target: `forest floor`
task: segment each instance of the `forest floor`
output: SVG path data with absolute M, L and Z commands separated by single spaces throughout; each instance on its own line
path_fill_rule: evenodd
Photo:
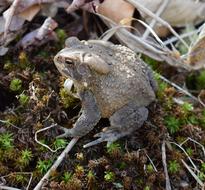
M 205 181 L 205 108 L 198 102 L 189 100 L 181 104 L 173 101 L 186 96 L 156 76 L 159 87 L 157 94 L 157 101 L 151 106 L 148 121 L 138 130 L 133 134 L 122 139 L 108 146 L 104 143 L 84 149 L 83 145 L 93 140 L 93 135 L 109 124 L 108 120 L 102 119 L 91 133 L 81 138 L 59 166 L 57 170 L 52 172 L 49 180 L 42 189 L 59 189 L 66 190 L 91 189 L 109 190 L 113 189 L 154 190 L 166 189 L 166 183 L 170 182 L 173 189 L 184 190 L 200 189 Z M 70 141 L 70 139 L 55 139 L 62 131 L 56 126 L 38 134 L 40 141 L 54 149 L 61 147 L 58 151 L 52 152 L 35 141 L 34 136 L 37 131 L 55 124 L 70 128 L 78 116 L 81 105 L 79 100 L 71 96 L 63 87 L 65 79 L 57 70 L 53 62 L 53 58 L 59 50 L 63 49 L 65 38 L 74 35 L 81 39 L 86 40 L 97 27 L 96 23 L 101 21 L 89 15 L 89 22 L 85 23 L 82 15 L 78 19 L 59 11 L 55 18 L 59 25 L 56 31 L 59 42 L 50 42 L 40 47 L 27 51 L 19 49 L 11 48 L 8 54 L 0 58 L 0 185 L 8 186 L 23 189 L 33 189 Z M 159 63 L 144 56 L 144 59 L 154 70 L 180 86 L 185 84 L 196 97 L 205 86 L 205 71 L 190 72 L 181 71 L 169 66 L 165 63 Z M 42 24 L 43 16 L 37 16 L 29 25 L 29 30 Z M 190 170 L 198 174 L 194 176 Z M 168 173 L 169 179 L 166 175 L 166 169 Z

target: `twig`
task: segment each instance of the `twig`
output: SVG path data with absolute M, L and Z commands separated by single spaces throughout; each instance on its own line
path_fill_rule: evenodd
M 30 178 L 27 186 L 26 189 L 27 190 L 29 189 L 31 182 L 33 178 L 33 173 L 31 172 L 14 172 L 7 175 L 3 176 L 0 177 L 0 178 L 5 181 L 4 183 L 6 183 L 5 176 L 6 177 L 17 174 L 30 175 Z M 22 190 L 17 188 L 5 186 L 4 184 L 0 184 L 0 189 L 11 190 Z
M 0 184 L 0 189 L 3 190 L 22 190 L 17 188 L 6 186 L 1 186 Z
M 166 181 L 166 190 L 171 190 L 171 186 L 169 177 L 167 168 L 166 157 L 166 153 L 165 140 L 163 140 L 162 145 L 162 159 L 164 170 Z
M 175 145 L 181 149 L 185 154 L 194 168 L 198 173 L 199 171 L 198 169 L 188 154 L 182 146 L 174 142 L 170 142 L 170 143 Z
M 188 96 L 194 100 L 198 102 L 204 107 L 205 107 L 205 104 L 203 102 L 199 101 L 199 99 L 198 98 L 194 96 L 190 93 L 182 88 L 176 84 L 170 81 L 163 76 L 155 72 L 155 74 L 157 74 L 161 80 L 162 80 L 174 87 L 178 90 L 182 92 L 184 94 Z
M 158 173 L 158 171 L 150 157 L 149 157 L 147 153 L 145 153 L 150 162 L 153 167 L 156 173 L 157 171 Z
M 181 160 L 183 164 L 187 169 L 193 177 L 202 188 L 202 190 L 204 189 L 205 185 L 204 184 L 198 177 L 194 172 L 193 170 L 192 172 L 192 170 L 186 163 L 182 158 Z
M 34 189 L 35 190 L 40 190 L 44 182 L 48 180 L 49 177 L 53 170 L 54 172 L 61 163 L 65 157 L 72 148 L 75 145 L 79 138 L 77 137 L 78 138 L 73 138 L 64 150 L 57 159 L 51 167 L 39 182 Z
M 160 7 L 159 8 L 156 13 L 156 16 L 161 17 L 159 16 L 163 13 L 167 6 L 170 2 L 170 0 L 164 0 Z M 150 28 L 154 28 L 155 25 L 157 21 L 155 21 L 157 20 L 153 18 L 150 23 L 149 26 Z M 149 36 L 150 32 L 147 28 L 143 35 L 143 39 L 145 39 Z
M 0 120 L 1 124 L 2 123 L 8 124 L 15 128 L 20 130 L 20 128 L 6 120 Z
M 176 31 L 172 28 L 170 24 L 159 17 L 152 12 L 137 1 L 133 0 L 125 0 L 127 1 L 137 8 L 138 9 L 139 9 L 145 13 L 146 14 L 153 18 L 157 21 L 161 23 L 163 25 L 167 27 L 173 34 L 174 35 L 185 45 L 185 47 L 189 48 L 189 47 L 186 42 L 182 39 Z
M 181 35 L 179 36 L 182 38 L 186 38 L 198 33 L 200 31 L 198 30 L 193 30 L 195 31 L 188 32 Z M 168 45 L 173 43 L 179 40 L 178 39 L 178 38 L 174 36 L 174 37 L 171 38 L 165 41 L 164 42 L 165 45 Z
M 189 137 L 186 139 L 186 140 L 179 144 L 181 145 L 181 146 L 188 141 L 191 141 L 196 144 L 199 145 L 202 149 L 204 156 L 205 159 L 205 147 L 200 143 L 193 139 Z
M 60 147 L 55 150 L 54 150 L 47 145 L 39 141 L 37 137 L 37 134 L 43 131 L 47 130 L 56 126 L 57 126 L 57 124 L 53 124 L 45 128 L 39 130 L 35 132 L 35 137 L 34 138 L 37 143 L 43 146 L 48 149 L 52 152 L 54 153 L 58 151 L 60 149 L 62 149 L 62 147 Z

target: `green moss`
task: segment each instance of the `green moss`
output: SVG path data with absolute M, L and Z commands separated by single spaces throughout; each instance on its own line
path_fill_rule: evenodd
M 171 134 L 173 134 L 177 132 L 179 130 L 180 126 L 180 120 L 173 116 L 168 116 L 164 118 L 164 121 L 165 125 L 168 129 Z
M 50 160 L 39 160 L 37 163 L 36 169 L 42 174 L 45 174 L 51 166 L 52 165 L 52 161 Z
M 152 165 L 150 164 L 148 164 L 146 168 L 147 173 L 153 173 L 154 171 L 154 169 Z
M 104 178 L 106 182 L 114 182 L 115 178 L 115 174 L 113 172 L 109 171 L 105 171 L 105 173 Z
M 20 79 L 16 78 L 14 78 L 10 83 L 10 90 L 15 91 L 20 91 L 22 87 L 22 81 Z
M 108 145 L 106 145 L 107 151 L 107 153 L 111 156 L 115 157 L 119 156 L 122 152 L 122 150 L 120 144 L 116 142 L 114 142 Z
M 65 181 L 63 182 L 68 183 L 71 179 L 73 175 L 72 172 L 64 172 L 62 177 L 62 181 Z
M 24 167 L 28 166 L 33 157 L 32 151 L 31 151 L 27 149 L 23 150 L 22 149 L 20 156 L 17 161 L 18 167 L 19 168 L 22 170 L 24 169 Z
M 1 134 L 0 135 L 0 148 L 4 150 L 12 149 L 14 147 L 13 143 L 14 139 L 13 138 L 13 134 L 11 133 L 7 133 L 9 132 Z
M 62 88 L 60 90 L 60 94 L 59 92 L 61 101 L 62 102 L 64 107 L 66 108 L 74 106 L 76 102 L 76 98 L 73 97 L 71 93 L 69 93 L 66 89 Z
M 180 168 L 180 164 L 175 160 L 171 161 L 170 160 L 168 166 L 168 170 L 171 174 L 175 174 L 179 172 Z
M 65 148 L 67 144 L 67 141 L 64 139 L 56 139 L 53 144 L 55 150 L 56 149 L 61 148 Z
M 30 97 L 23 93 L 19 95 L 19 102 L 22 106 L 26 106 L 28 103 L 30 98 L 28 98 Z
M 193 154 L 193 149 L 189 147 L 186 149 L 187 154 L 190 156 L 194 155 Z
M 21 69 L 25 69 L 26 68 L 31 66 L 29 65 L 31 65 L 29 60 L 25 52 L 20 52 L 19 57 L 19 66 Z
M 3 67 L 4 70 L 11 71 L 15 69 L 16 67 L 17 66 L 10 61 L 11 60 L 6 60 Z
M 67 36 L 66 32 L 62 29 L 57 29 L 56 32 L 58 38 L 60 42 L 60 44 L 64 44 L 64 42 L 67 37 Z

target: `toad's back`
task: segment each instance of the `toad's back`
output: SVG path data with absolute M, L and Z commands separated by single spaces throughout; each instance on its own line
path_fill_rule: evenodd
M 137 58 L 134 52 L 122 46 L 114 46 L 118 48 L 114 56 L 110 66 L 110 70 L 109 74 L 105 75 L 100 75 L 97 73 L 93 73 L 93 76 L 90 82 L 89 87 L 95 96 L 99 107 L 101 111 L 102 117 L 106 118 L 111 116 L 114 112 L 118 110 L 125 105 L 130 102 L 136 102 L 140 107 L 149 105 L 155 98 L 155 94 L 150 84 L 150 80 L 148 74 L 148 70 L 146 64 Z

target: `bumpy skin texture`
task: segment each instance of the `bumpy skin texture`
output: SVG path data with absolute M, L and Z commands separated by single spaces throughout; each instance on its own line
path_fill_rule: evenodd
M 148 114 L 146 107 L 155 100 L 155 91 L 158 89 L 151 70 L 143 61 L 138 58 L 132 50 L 120 45 L 114 45 L 111 43 L 98 40 L 84 41 L 80 41 L 74 37 L 66 39 L 66 47 L 57 54 L 54 59 L 55 64 L 59 71 L 68 78 L 72 79 L 82 101 L 82 113 L 72 129 L 65 129 L 65 133 L 64 136 L 82 136 L 88 133 L 97 123 L 101 117 L 106 118 L 110 118 L 111 127 L 104 131 L 96 135 L 99 139 L 86 145 L 86 147 L 105 141 L 111 142 L 131 133 L 142 125 L 147 118 Z

